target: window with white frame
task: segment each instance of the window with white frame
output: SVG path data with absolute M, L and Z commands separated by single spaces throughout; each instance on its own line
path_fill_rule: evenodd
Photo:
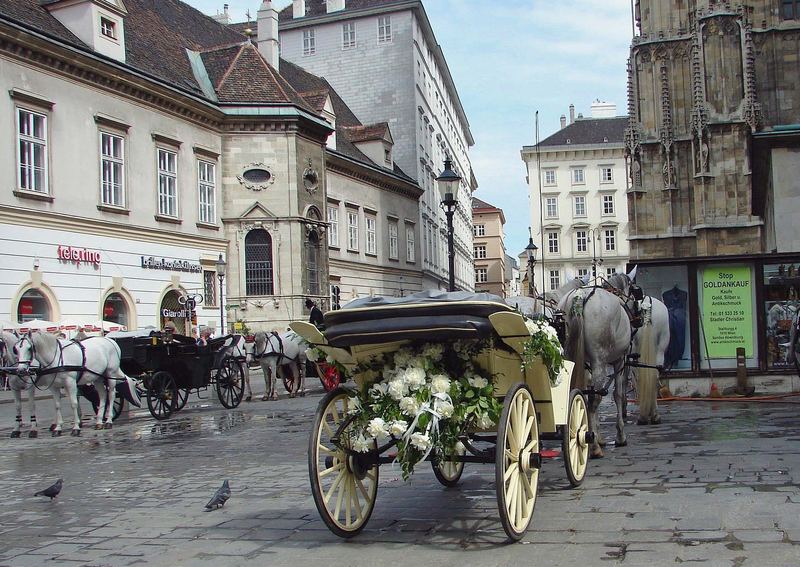
M 584 184 L 585 180 L 584 169 L 580 168 L 572 169 L 572 184 Z
M 384 16 L 378 16 L 378 34 L 377 39 L 378 43 L 387 43 L 392 41 L 391 18 L 389 15 Z
M 581 278 L 583 278 L 587 276 L 589 272 L 589 269 L 584 267 L 585 268 L 578 268 L 576 272 L 576 277 L 580 279 Z
M 554 269 L 556 270 L 549 270 L 550 290 L 557 290 L 560 286 L 560 270 Z
M 350 49 L 356 47 L 356 33 L 355 22 L 345 22 L 342 26 L 342 49 Z
M 303 56 L 309 56 L 315 54 L 315 29 L 307 29 L 303 31 Z
M 47 115 L 21 108 L 17 108 L 17 184 L 20 189 L 44 193 L 48 193 Z
M 603 203 L 603 215 L 613 215 L 615 211 L 614 210 L 614 195 L 603 195 L 602 199 Z
M 475 283 L 486 283 L 488 280 L 488 268 L 475 268 Z
M 606 268 L 606 273 L 607 277 L 610 277 L 617 273 L 617 269 L 614 267 L 610 267 Z
M 158 213 L 165 216 L 178 217 L 177 172 L 177 153 L 163 148 L 158 148 L 157 152 L 158 172 Z
M 486 245 L 475 245 L 474 248 L 474 259 L 485 259 L 487 256 L 487 249 Z
M 106 132 L 100 132 L 100 144 L 101 154 L 100 158 L 101 176 L 101 204 L 120 207 L 125 206 L 124 195 L 124 137 Z
M 605 251 L 616 251 L 616 233 L 615 229 L 605 229 L 604 233 L 605 239 Z
M 406 224 L 406 258 L 407 262 L 411 263 L 415 263 L 415 228 L 413 224 Z
M 102 35 L 115 40 L 117 39 L 116 30 L 116 22 L 108 18 L 102 17 L 100 19 L 100 30 Z
M 216 224 L 215 192 L 216 181 L 215 174 L 215 164 L 204 160 L 198 160 L 198 184 L 199 206 L 199 220 L 203 223 Z
M 547 233 L 548 249 L 549 253 L 554 254 L 559 254 L 559 233 L 555 231 L 551 231 Z
M 389 259 L 399 259 L 398 231 L 398 225 L 397 221 L 390 220 L 388 224 L 389 246 Z
M 548 169 L 544 171 L 544 185 L 556 185 L 556 169 Z
M 580 253 L 584 253 L 588 252 L 588 242 L 587 231 L 583 230 L 578 230 L 580 231 L 576 231 L 576 252 Z
M 357 211 L 352 211 L 348 210 L 347 214 L 348 224 L 348 249 L 354 251 L 358 251 L 359 242 L 358 225 L 358 215 Z
M 473 235 L 476 236 L 485 236 L 485 225 L 481 224 L 477 224 L 473 226 Z
M 330 247 L 339 248 L 339 208 L 337 204 L 329 203 L 327 210 L 327 219 L 329 224 L 328 237 L 328 242 Z
M 600 183 L 609 183 L 613 182 L 613 168 L 610 166 L 601 166 L 600 171 L 601 175 L 600 176 Z
M 375 255 L 377 254 L 376 233 L 376 217 L 367 215 L 365 218 L 365 252 L 368 254 Z
M 545 200 L 546 209 L 545 216 L 546 218 L 551 219 L 558 218 L 558 201 L 557 197 L 547 197 Z
M 582 195 L 578 195 L 574 197 L 574 217 L 586 217 L 587 214 L 586 209 L 586 197 Z

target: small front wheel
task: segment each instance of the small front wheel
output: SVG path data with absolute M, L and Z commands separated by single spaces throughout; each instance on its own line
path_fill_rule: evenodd
M 151 414 L 155 419 L 160 420 L 168 419 L 174 410 L 178 393 L 174 378 L 168 371 L 158 371 L 147 381 L 147 402 L 148 408 Z
M 572 487 L 576 487 L 583 483 L 587 467 L 589 443 L 587 441 L 588 433 L 588 413 L 586 403 L 580 390 L 576 389 L 570 392 L 567 419 L 567 424 L 563 426 L 562 451 L 567 477 Z
M 244 369 L 241 363 L 233 358 L 225 358 L 222 363 L 216 374 L 216 388 L 218 397 L 222 405 L 226 408 L 230 409 L 238 407 L 242 400 L 244 392 Z
M 116 421 L 119 416 L 121 415 L 124 408 L 125 402 L 125 398 L 121 395 L 118 392 L 115 397 L 112 412 L 112 421 Z
M 464 461 L 451 461 L 437 458 L 431 461 L 433 471 L 436 478 L 443 486 L 450 487 L 456 487 L 464 471 Z M 464 455 L 464 450 L 457 450 L 457 455 Z
M 335 366 L 324 362 L 318 362 L 320 363 L 315 363 L 317 372 L 323 387 L 326 392 L 330 392 L 340 386 L 341 380 L 341 375 Z

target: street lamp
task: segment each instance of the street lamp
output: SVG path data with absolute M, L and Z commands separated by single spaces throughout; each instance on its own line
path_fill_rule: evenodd
M 436 180 L 442 198 L 441 205 L 446 217 L 447 223 L 447 235 L 449 270 L 449 292 L 455 291 L 454 253 L 453 216 L 458 206 L 458 192 L 460 187 L 461 177 L 456 174 L 452 169 L 452 162 L 449 158 L 444 161 L 444 170 Z
M 533 297 L 535 296 L 534 269 L 536 262 L 536 256 L 538 248 L 533 241 L 529 226 L 529 242 L 525 249 L 527 257 L 528 267 L 528 292 L 529 296 Z
M 227 265 L 223 258 L 221 252 L 215 265 L 219 282 L 219 296 L 220 318 L 220 336 L 225 333 L 223 298 L 223 281 L 225 277 Z
M 601 238 L 601 233 L 599 228 L 590 228 L 587 232 L 587 237 L 591 239 L 592 243 L 592 275 L 593 281 L 597 276 L 597 266 L 603 264 L 603 258 L 597 258 L 597 251 L 596 247 Z

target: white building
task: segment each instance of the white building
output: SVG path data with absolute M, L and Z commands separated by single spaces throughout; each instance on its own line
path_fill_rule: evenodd
M 416 179 L 425 192 L 420 200 L 419 225 L 423 288 L 446 288 L 448 277 L 446 222 L 440 207 L 440 196 L 434 180 L 442 171 L 445 157 L 450 156 L 463 180 L 463 194 L 454 220 L 456 286 L 461 289 L 474 289 L 473 253 L 470 198 L 477 185 L 467 151 L 474 143 L 467 119 L 441 49 L 436 40 L 421 0 L 294 0 L 292 5 L 281 11 L 279 18 L 281 56 L 316 75 L 325 77 L 359 118 L 369 124 L 387 122 L 393 138 L 393 160 L 403 172 Z M 255 21 L 235 25 L 238 30 L 258 29 Z
M 536 145 L 523 147 L 521 155 L 526 165 L 529 190 L 531 225 L 534 229 L 534 240 L 539 249 L 534 281 L 539 292 L 555 289 L 572 278 L 595 274 L 606 277 L 615 272 L 624 270 L 629 256 L 627 202 L 626 197 L 627 183 L 623 137 L 628 117 L 616 117 L 615 105 L 597 102 L 592 105 L 592 118 L 575 117 L 574 106 L 570 106 L 569 125 L 565 116 L 561 116 L 561 129 Z

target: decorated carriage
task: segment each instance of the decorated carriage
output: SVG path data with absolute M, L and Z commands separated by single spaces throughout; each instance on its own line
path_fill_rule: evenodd
M 291 327 L 355 381 L 356 389 L 336 388 L 320 401 L 309 443 L 309 471 L 313 498 L 324 522 L 337 536 L 352 537 L 364 528 L 374 508 L 381 464 L 398 462 L 406 479 L 422 461 L 431 461 L 435 476 L 444 486 L 456 486 L 466 463 L 494 463 L 499 516 L 506 534 L 515 541 L 522 537 L 532 520 L 543 456 L 542 441 L 560 440 L 567 478 L 572 486 L 579 486 L 585 477 L 590 440 L 586 404 L 581 391 L 569 389 L 573 363 L 562 360 L 556 332 L 544 321 L 527 320 L 498 297 L 488 294 L 423 292 L 403 298 L 372 297 L 353 301 L 343 309 L 326 313 L 324 333 L 307 323 L 293 323 Z

